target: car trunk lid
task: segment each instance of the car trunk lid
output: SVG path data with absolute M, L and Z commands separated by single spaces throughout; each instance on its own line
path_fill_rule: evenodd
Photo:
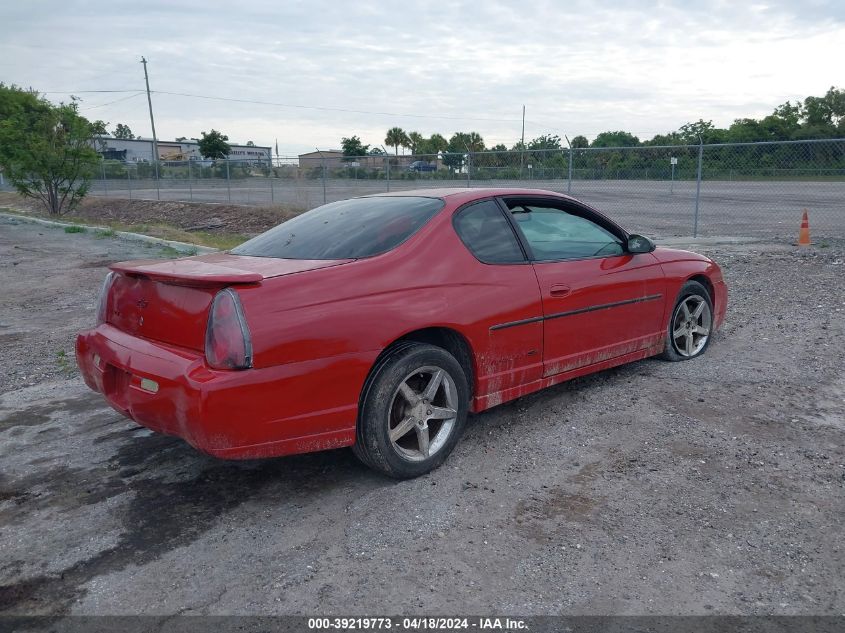
M 265 279 L 294 274 L 345 264 L 355 260 L 291 260 L 243 256 L 216 253 L 208 255 L 174 260 L 142 260 L 116 263 L 109 267 L 115 274 L 107 299 L 106 322 L 126 332 L 145 338 L 202 351 L 204 347 L 205 331 L 209 308 L 216 293 L 225 286 L 259 284 Z

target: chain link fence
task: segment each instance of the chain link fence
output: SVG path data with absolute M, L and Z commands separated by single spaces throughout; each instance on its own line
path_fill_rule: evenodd
M 628 229 L 658 237 L 675 236 L 790 236 L 797 233 L 802 210 L 808 208 L 814 236 L 845 236 L 845 139 L 728 144 L 445 153 L 434 155 L 374 155 L 346 158 L 335 152 L 323 152 L 317 157 L 275 157 L 272 161 L 206 160 L 126 163 L 105 160 L 90 193 L 121 198 L 261 205 L 284 205 L 306 209 L 340 199 L 383 192 L 446 187 L 527 187 L 568 193 L 610 215 Z

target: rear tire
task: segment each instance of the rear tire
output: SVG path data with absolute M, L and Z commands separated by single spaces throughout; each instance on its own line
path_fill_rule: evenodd
M 416 477 L 431 471 L 440 465 L 454 448 L 463 432 L 468 408 L 469 391 L 466 376 L 458 361 L 448 352 L 436 346 L 412 342 L 402 342 L 390 350 L 379 360 L 365 386 L 360 405 L 356 443 L 353 447 L 354 454 L 366 465 L 391 477 L 402 479 Z
M 676 362 L 690 360 L 703 354 L 709 345 L 713 329 L 713 309 L 712 300 L 708 291 L 702 284 L 694 281 L 687 281 L 680 291 L 667 326 L 665 348 L 660 357 L 665 360 Z

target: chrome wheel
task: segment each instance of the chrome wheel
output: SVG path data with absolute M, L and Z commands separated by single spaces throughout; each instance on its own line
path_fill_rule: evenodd
M 443 448 L 453 431 L 458 413 L 458 396 L 455 382 L 448 372 L 436 366 L 423 366 L 406 376 L 394 393 L 389 411 L 388 434 L 393 449 L 403 458 L 412 461 L 423 461 L 434 455 Z
M 677 353 L 684 357 L 693 357 L 702 351 L 706 345 L 711 332 L 712 320 L 712 314 L 708 302 L 704 297 L 697 295 L 691 295 L 684 298 L 677 306 L 673 317 L 671 331 L 672 343 Z

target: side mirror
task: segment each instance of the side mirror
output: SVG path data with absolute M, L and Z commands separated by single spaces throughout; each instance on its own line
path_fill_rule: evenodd
M 628 252 L 632 254 L 649 253 L 655 250 L 656 246 L 650 239 L 641 235 L 633 234 L 629 234 L 626 248 Z

